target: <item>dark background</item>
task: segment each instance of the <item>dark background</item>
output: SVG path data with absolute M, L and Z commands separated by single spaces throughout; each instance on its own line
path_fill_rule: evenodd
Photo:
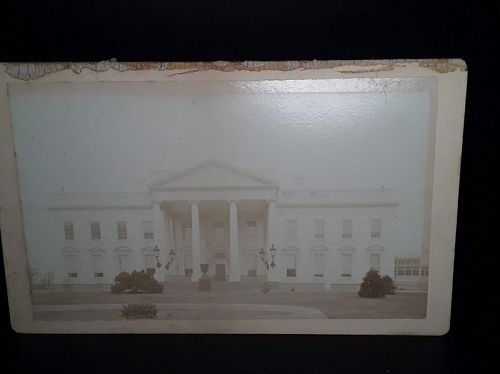
M 486 341 L 492 333 L 498 291 L 488 285 L 497 279 L 494 255 L 495 220 L 488 220 L 485 203 L 493 205 L 495 188 L 493 147 L 498 144 L 494 126 L 497 121 L 498 81 L 493 58 L 499 42 L 494 37 L 500 17 L 492 2 L 470 1 L 466 3 L 424 0 L 414 1 L 364 0 L 310 1 L 300 0 L 256 1 L 189 0 L 170 3 L 164 0 L 139 0 L 35 1 L 7 1 L 1 6 L 0 39 L 0 62 L 54 61 L 96 61 L 114 58 L 120 61 L 302 60 L 323 59 L 458 58 L 463 58 L 468 64 L 468 86 L 462 159 L 451 326 L 450 332 L 443 337 L 291 336 L 158 335 L 120 336 L 73 335 L 67 336 L 22 335 L 14 333 L 10 327 L 3 264 L 0 264 L 1 336 L 6 345 L 2 349 L 2 368 L 9 364 L 17 372 L 160 372 L 184 371 L 223 372 L 348 372 L 399 373 L 414 372 L 435 373 L 477 371 L 485 368 L 485 360 L 495 343 Z

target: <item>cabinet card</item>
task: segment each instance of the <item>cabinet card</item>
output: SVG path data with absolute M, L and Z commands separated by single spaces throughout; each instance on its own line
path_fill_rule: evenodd
M 396 334 L 439 335 L 449 331 L 454 247 L 467 68 L 462 60 L 388 60 L 384 61 L 327 61 L 176 63 L 24 63 L 0 65 L 1 216 L 2 244 L 12 324 L 15 331 L 33 333 L 237 333 L 282 334 Z

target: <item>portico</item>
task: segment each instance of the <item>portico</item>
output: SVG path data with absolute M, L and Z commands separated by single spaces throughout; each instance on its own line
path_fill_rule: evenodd
M 220 280 L 239 281 L 244 277 L 253 276 L 265 276 L 268 272 L 259 259 L 258 253 L 263 246 L 269 248 L 275 235 L 273 220 L 279 185 L 267 179 L 215 161 L 207 161 L 192 168 L 171 175 L 149 187 L 154 209 L 155 243 L 160 249 L 160 259 L 165 261 L 168 251 L 172 248 L 176 253 L 176 259 L 169 269 L 167 276 L 190 276 L 193 281 L 197 281 L 201 275 L 200 264 L 209 264 L 208 273 Z

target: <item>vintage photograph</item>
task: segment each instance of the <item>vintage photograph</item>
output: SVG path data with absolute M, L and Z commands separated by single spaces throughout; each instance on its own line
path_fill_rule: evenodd
M 13 84 L 9 86 L 10 108 L 20 184 L 34 320 L 52 321 L 90 321 L 146 318 L 167 319 L 425 319 L 429 265 L 429 209 L 435 116 L 433 103 L 436 86 L 432 78 L 395 80 L 386 79 L 236 82 L 117 82 Z
M 0 76 L 1 171 L 0 220 L 11 323 L 15 331 L 35 333 L 153 333 L 444 334 L 449 328 L 466 72 L 466 67 L 462 60 L 422 60 L 171 63 L 123 63 L 112 60 L 95 63 L 4 64 Z

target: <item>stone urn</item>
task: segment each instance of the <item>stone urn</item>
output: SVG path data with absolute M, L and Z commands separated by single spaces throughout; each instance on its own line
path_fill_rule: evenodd
M 209 268 L 209 264 L 200 264 L 200 269 L 202 273 L 202 275 L 200 278 L 198 282 L 198 290 L 201 292 L 211 292 L 211 279 L 209 275 L 207 275 L 208 270 Z

